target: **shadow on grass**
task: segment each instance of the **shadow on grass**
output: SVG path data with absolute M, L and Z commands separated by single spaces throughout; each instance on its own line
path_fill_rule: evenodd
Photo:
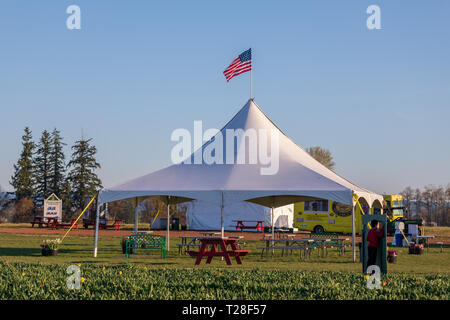
M 42 254 L 41 248 L 0 248 L 0 256 L 41 256 Z

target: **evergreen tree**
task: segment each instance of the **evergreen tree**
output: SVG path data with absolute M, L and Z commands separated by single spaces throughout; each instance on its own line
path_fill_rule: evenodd
M 51 192 L 56 194 L 58 197 L 62 197 L 65 188 L 64 185 L 66 183 L 65 178 L 65 156 L 63 150 L 63 146 L 67 144 L 62 142 L 62 138 L 59 131 L 55 128 L 51 135 L 51 142 L 50 165 L 50 180 L 49 185 Z
M 69 215 L 67 216 L 71 216 L 71 214 L 70 214 L 72 210 L 71 202 L 70 198 L 71 194 L 71 188 L 70 183 L 68 179 L 65 179 L 62 185 L 60 192 L 61 192 L 60 197 L 61 201 L 62 199 L 62 205 L 64 213 L 65 212 Z
M 71 191 L 71 204 L 77 208 L 82 208 L 84 201 L 87 196 L 91 197 L 96 195 L 98 190 L 102 188 L 101 181 L 97 176 L 95 172 L 96 169 L 100 168 L 100 164 L 96 161 L 95 156 L 97 150 L 95 146 L 91 146 L 90 143 L 93 139 L 85 139 L 82 136 L 81 140 L 77 141 L 74 146 L 72 146 L 73 153 L 70 161 L 67 166 L 71 168 L 67 178 L 70 183 Z
M 35 145 L 32 139 L 32 134 L 30 129 L 27 126 L 24 131 L 26 132 L 22 137 L 22 144 L 23 148 L 18 161 L 14 166 L 14 173 L 11 179 L 10 184 L 14 187 L 16 195 L 16 200 L 18 201 L 26 197 L 30 198 L 34 196 L 35 192 L 34 188 L 35 182 L 34 173 L 33 158 L 33 154 L 35 149 Z
M 44 130 L 42 134 L 41 138 L 38 144 L 35 157 L 33 161 L 34 165 L 34 171 L 36 182 L 36 195 L 40 197 L 47 198 L 51 193 L 50 181 L 51 169 L 51 137 L 48 131 Z

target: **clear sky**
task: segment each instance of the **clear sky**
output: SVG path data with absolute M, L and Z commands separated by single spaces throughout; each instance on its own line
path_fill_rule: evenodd
M 346 1 L 184 1 L 1 0 L 0 6 L 0 186 L 11 191 L 9 180 L 21 149 L 20 140 L 25 126 L 30 126 L 36 141 L 44 129 L 59 128 L 69 148 L 83 134 L 93 139 L 102 168 L 98 172 L 105 188 L 170 165 L 170 152 L 175 143 L 169 140 L 172 131 L 178 128 L 192 129 L 194 120 L 202 120 L 204 128 L 220 128 L 246 103 L 249 93 L 249 73 L 241 75 L 227 83 L 222 72 L 237 55 L 251 47 L 253 52 L 253 94 L 258 105 L 282 130 L 302 147 L 318 145 L 331 150 L 336 164 L 336 172 L 357 184 L 380 193 L 398 193 L 406 186 L 421 187 L 428 184 L 446 185 L 450 180 L 450 0 Z M 73 3 L 81 7 L 81 30 L 68 30 L 66 8 Z M 374 3 L 381 8 L 381 30 L 368 30 L 366 8 Z

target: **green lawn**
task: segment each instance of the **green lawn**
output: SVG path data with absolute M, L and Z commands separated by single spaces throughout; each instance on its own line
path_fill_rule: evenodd
M 40 242 L 50 236 L 28 235 L 0 233 L 0 260 L 7 262 L 18 262 L 52 264 L 60 264 L 87 263 L 101 265 L 118 265 L 127 264 L 144 266 L 150 268 L 190 268 L 194 267 L 194 259 L 189 256 L 179 256 L 177 246 L 179 238 L 171 238 L 171 250 L 166 253 L 166 259 L 160 260 L 158 252 L 139 249 L 137 254 L 127 259 L 122 253 L 120 243 L 122 237 L 100 237 L 98 257 L 93 259 L 93 236 L 83 236 L 79 235 L 67 237 L 59 250 L 59 255 L 52 257 L 45 257 L 41 255 Z M 261 246 L 262 242 L 245 240 L 247 244 L 244 248 L 252 251 L 249 255 L 243 258 L 243 264 L 228 266 L 219 258 L 215 258 L 210 265 L 206 265 L 204 259 L 201 265 L 194 268 L 203 269 L 212 269 L 216 268 L 239 269 L 282 270 L 347 271 L 361 272 L 361 263 L 351 263 L 352 257 L 350 247 L 343 257 L 338 255 L 336 249 L 330 249 L 327 257 L 319 257 L 317 252 L 313 252 L 310 259 L 300 261 L 297 253 L 292 256 L 282 257 L 280 252 L 276 252 L 274 257 L 260 258 L 260 251 L 255 248 Z M 450 274 L 450 249 L 446 248 L 442 254 L 438 248 L 431 248 L 422 255 L 409 255 L 406 248 L 395 248 L 399 253 L 397 264 L 388 264 L 388 273 L 427 274 Z

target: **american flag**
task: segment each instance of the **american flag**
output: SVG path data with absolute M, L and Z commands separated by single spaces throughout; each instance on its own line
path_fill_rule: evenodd
M 223 72 L 227 80 L 227 82 L 235 76 L 239 75 L 240 74 L 251 70 L 252 69 L 251 58 L 251 48 L 246 51 L 242 53 L 232 61 L 232 63 L 228 66 L 224 72 Z

